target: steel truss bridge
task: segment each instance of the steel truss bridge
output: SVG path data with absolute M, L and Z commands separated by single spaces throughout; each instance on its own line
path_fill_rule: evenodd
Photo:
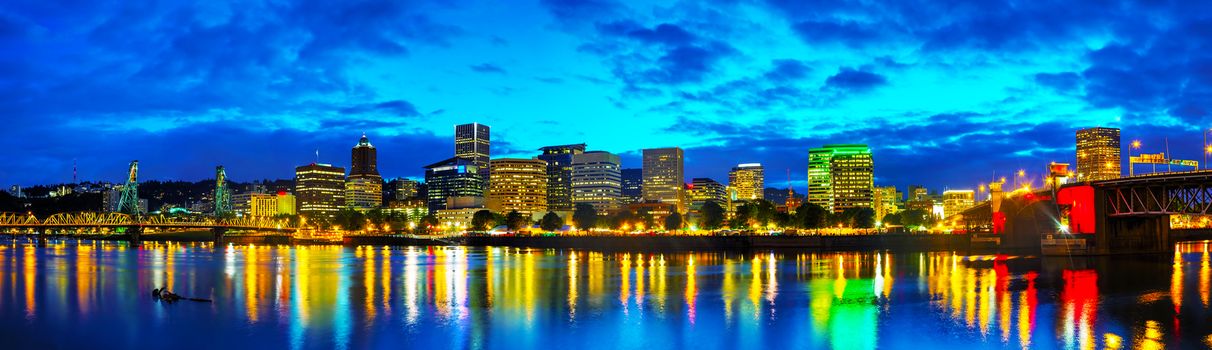
M 1094 182 L 1091 184 L 1105 192 L 1105 205 L 1106 215 L 1111 217 L 1130 216 L 1145 216 L 1179 214 L 1198 215 L 1212 214 L 1212 171 L 1203 170 L 1186 172 L 1154 174 Z
M 258 217 L 245 217 L 225 219 L 218 219 L 211 217 L 134 216 L 122 213 L 73 212 L 54 214 L 44 219 L 40 219 L 28 213 L 0 213 L 0 231 L 26 230 L 42 233 L 102 233 L 120 228 L 135 228 L 141 230 L 146 228 L 167 230 L 178 229 L 202 229 L 234 231 L 293 232 L 298 229 L 286 220 Z

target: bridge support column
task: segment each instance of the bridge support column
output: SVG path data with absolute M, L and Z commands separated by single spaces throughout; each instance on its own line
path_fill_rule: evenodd
M 141 241 L 142 227 L 137 226 L 127 227 L 128 239 L 131 247 L 137 247 L 141 246 Z
M 44 247 L 47 246 L 47 242 L 46 238 L 47 232 L 46 233 L 44 229 L 42 232 L 39 232 L 35 231 L 36 237 L 36 246 L 40 247 Z
M 224 237 L 227 230 L 226 228 L 212 228 L 211 231 L 213 235 L 213 241 L 216 246 L 222 244 L 223 237 Z

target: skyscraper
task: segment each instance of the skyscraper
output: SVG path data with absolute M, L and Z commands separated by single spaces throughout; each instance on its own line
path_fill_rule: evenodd
M 390 195 L 389 198 L 393 201 L 402 201 L 417 197 L 420 183 L 415 180 L 404 178 L 396 178 L 388 183 Z
M 944 219 L 960 213 L 965 210 L 973 206 L 975 202 L 975 191 L 971 190 L 947 190 L 943 192 Z
M 489 175 L 490 161 L 490 130 L 489 126 L 477 123 L 456 125 L 455 130 L 455 156 L 472 161 L 472 164 L 476 166 L 482 178 L 486 180 Z
M 674 205 L 679 214 L 686 212 L 683 188 L 684 184 L 684 173 L 683 150 L 677 147 L 667 148 L 646 149 L 642 150 L 643 165 L 643 200 L 658 202 Z
M 1077 181 L 1094 181 L 1115 179 L 1121 176 L 1120 130 L 1116 128 L 1094 127 L 1076 131 Z
M 729 194 L 725 186 L 714 180 L 709 178 L 693 178 L 686 192 L 688 198 L 690 211 L 699 211 L 706 202 L 714 202 L 727 211 L 730 205 Z
M 571 211 L 573 207 L 571 183 L 572 179 L 572 169 L 571 165 L 573 155 L 585 153 L 586 144 L 572 144 L 566 145 L 542 147 L 538 158 L 547 162 L 548 188 L 548 206 L 551 211 Z
M 454 157 L 426 166 L 425 176 L 427 188 L 427 194 L 428 208 L 430 212 L 447 209 L 455 209 L 482 206 L 485 186 L 479 170 L 472 160 L 458 157 Z
M 295 191 L 297 198 L 298 213 L 310 219 L 332 219 L 337 211 L 345 204 L 345 169 L 327 164 L 313 164 L 296 167 L 295 184 Z
M 572 199 L 573 204 L 585 203 L 591 204 L 599 215 L 605 215 L 618 210 L 622 189 L 621 161 L 618 155 L 602 151 L 593 151 L 572 155 L 572 175 L 571 179 Z
M 545 161 L 534 159 L 503 158 L 491 160 L 491 170 L 488 191 L 485 201 L 488 209 L 498 213 L 504 214 L 514 210 L 528 217 L 536 213 L 544 213 L 548 210 L 547 201 L 547 165 Z
M 377 150 L 370 143 L 367 137 L 364 133 L 360 140 L 351 150 L 351 166 L 350 173 L 345 183 L 345 205 L 358 209 L 372 209 L 382 206 L 382 179 L 377 170 Z
M 809 202 L 839 213 L 850 208 L 873 208 L 873 162 L 870 150 L 866 145 L 826 145 L 809 151 Z
M 755 200 L 764 198 L 764 169 L 760 163 L 747 163 L 738 165 L 731 170 L 729 174 L 729 185 L 735 190 L 736 198 L 731 198 L 735 200 Z
M 621 204 L 632 204 L 642 202 L 642 195 L 643 173 L 641 168 L 631 168 L 627 169 L 621 169 Z

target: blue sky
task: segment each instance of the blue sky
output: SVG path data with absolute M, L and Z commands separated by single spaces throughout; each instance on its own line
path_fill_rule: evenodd
M 1201 160 L 1202 131 L 1212 125 L 1212 1 L 1105 2 L 1101 1 L 686 1 L 636 2 L 547 0 L 529 1 L 118 1 L 12 1 L 0 3 L 0 158 L 0 185 L 69 182 L 74 160 L 84 180 L 121 180 L 128 160 L 140 159 L 142 178 L 196 180 L 212 176 L 214 165 L 225 164 L 231 179 L 291 178 L 294 166 L 312 162 L 318 149 L 322 162 L 348 166 L 350 149 L 365 131 L 379 150 L 379 166 L 384 176 L 421 176 L 422 166 L 452 155 L 453 125 L 475 121 L 492 126 L 493 156 L 533 156 L 540 146 L 585 142 L 590 148 L 622 154 L 625 167 L 639 167 L 638 149 L 679 145 L 686 149 L 687 176 L 723 179 L 736 163 L 761 162 L 767 166 L 767 184 L 784 187 L 788 175 L 802 191 L 809 148 L 828 143 L 868 143 L 874 148 L 877 185 L 966 188 L 1021 168 L 1037 173 L 1048 161 L 1073 161 L 1074 130 L 1083 126 L 1123 127 L 1124 143 L 1140 138 L 1149 152 L 1169 148 L 1176 157 Z

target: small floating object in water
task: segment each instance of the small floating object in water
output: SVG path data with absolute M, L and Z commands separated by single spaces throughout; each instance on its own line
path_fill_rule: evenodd
M 203 302 L 212 302 L 212 300 L 208 299 L 199 298 L 183 297 L 177 294 L 170 292 L 165 288 L 152 289 L 152 296 L 162 301 L 172 303 L 183 299 L 192 301 Z

